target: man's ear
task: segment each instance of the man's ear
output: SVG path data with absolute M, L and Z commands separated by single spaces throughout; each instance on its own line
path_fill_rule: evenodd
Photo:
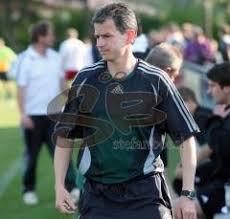
M 167 67 L 163 69 L 170 77 L 173 72 L 173 69 L 171 67 Z
M 130 44 L 134 43 L 137 33 L 137 31 L 133 29 L 128 29 L 127 32 L 127 43 L 132 43 Z

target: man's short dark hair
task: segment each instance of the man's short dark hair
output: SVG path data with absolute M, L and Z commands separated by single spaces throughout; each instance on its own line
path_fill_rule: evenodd
M 105 22 L 106 20 L 111 19 L 114 21 L 116 27 L 122 34 L 126 32 L 125 31 L 129 29 L 133 29 L 137 30 L 138 29 L 137 24 L 137 22 L 135 14 L 126 4 L 122 3 L 114 3 L 106 5 L 105 6 L 97 10 L 94 15 L 92 19 L 92 23 L 98 23 L 100 24 Z
M 208 79 L 209 79 L 214 82 L 218 83 L 221 87 L 228 86 L 230 86 L 230 62 L 224 62 L 220 64 L 218 64 L 216 65 L 209 70 L 207 74 Z
M 38 42 L 39 37 L 42 36 L 46 36 L 48 33 L 49 29 L 52 29 L 53 27 L 53 25 L 48 21 L 41 21 L 37 23 L 32 26 L 29 31 L 31 39 L 31 42 L 34 43 Z
M 191 89 L 187 87 L 180 87 L 178 90 L 182 98 L 185 102 L 191 101 L 197 104 L 198 102 L 194 91 Z

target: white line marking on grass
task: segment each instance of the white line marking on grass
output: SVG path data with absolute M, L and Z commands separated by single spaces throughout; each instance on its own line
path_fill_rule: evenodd
M 18 159 L 11 163 L 11 164 L 7 170 L 4 174 L 4 175 L 0 177 L 0 197 L 2 196 L 7 189 L 10 184 L 14 178 L 17 174 L 20 168 L 21 160 L 22 159 Z

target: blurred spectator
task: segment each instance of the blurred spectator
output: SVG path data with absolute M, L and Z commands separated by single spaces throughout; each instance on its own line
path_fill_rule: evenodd
M 216 104 L 214 107 L 213 112 L 214 114 L 224 118 L 227 116 L 230 111 L 230 108 L 226 109 L 226 104 Z
M 230 25 L 226 24 L 223 24 L 220 28 L 219 32 L 220 36 L 219 49 L 222 55 L 224 61 L 230 61 Z
M 84 61 L 86 49 L 86 45 L 80 40 L 78 39 L 78 35 L 79 35 L 77 30 L 73 28 L 69 28 L 67 31 L 67 39 L 63 42 L 61 43 L 59 53 L 60 51 L 62 65 L 65 75 L 66 80 L 72 80 L 75 76 L 85 65 L 85 61 Z
M 212 39 L 210 39 L 210 45 L 211 53 L 214 54 L 214 62 L 217 63 L 221 63 L 223 62 L 223 58 L 221 53 L 218 49 L 218 42 L 216 40 Z
M 209 80 L 209 89 L 208 91 L 215 100 L 218 105 L 226 105 L 225 110 L 228 112 L 224 118 L 219 116 L 213 116 L 209 117 L 206 130 L 207 136 L 207 144 L 202 147 L 199 152 L 197 158 L 198 165 L 197 167 L 195 180 L 197 197 L 199 202 L 198 212 L 199 218 L 213 218 L 214 214 L 219 213 L 225 205 L 225 200 L 224 185 L 230 178 L 230 171 L 229 167 L 230 151 L 229 147 L 230 137 L 230 111 L 228 110 L 230 105 L 230 63 L 223 63 L 217 65 L 210 69 L 207 75 Z M 179 165 L 176 170 L 176 176 L 177 178 L 174 182 L 174 187 L 179 193 L 181 186 L 181 168 Z
M 172 24 L 168 25 L 167 29 L 168 31 L 168 35 L 166 41 L 167 42 L 173 45 L 178 47 L 181 50 L 183 50 L 185 45 L 185 40 L 182 32 L 179 26 L 180 25 L 178 25 L 174 23 L 170 23 Z
M 198 214 L 205 215 L 206 218 L 213 218 L 214 214 L 219 213 L 225 204 L 225 196 L 224 185 L 230 178 L 230 167 L 229 169 L 230 151 L 229 143 L 230 141 L 230 113 L 228 113 L 225 118 L 219 117 L 216 121 L 212 123 L 212 127 L 209 132 L 208 145 L 206 149 L 206 155 L 215 156 L 215 166 L 212 168 L 206 183 L 197 189 L 197 197 L 199 201 L 200 206 Z M 207 75 L 209 82 L 209 93 L 214 99 L 217 104 L 226 104 L 226 111 L 230 105 L 230 62 L 224 62 L 226 63 L 219 64 L 210 69 Z
M 92 42 L 89 38 L 90 44 L 89 42 L 86 46 L 85 59 L 84 57 L 85 62 L 85 66 L 88 66 L 96 62 L 97 62 L 102 59 L 100 55 L 96 45 L 95 39 L 92 35 Z
M 134 43 L 133 42 L 132 49 L 133 53 L 135 57 L 143 59 L 145 59 L 147 50 L 148 48 L 148 39 L 146 35 L 146 34 L 143 33 L 142 28 L 141 22 L 140 19 L 137 19 L 138 23 L 138 31 L 137 36 Z
M 174 80 L 178 77 L 180 69 L 182 64 L 183 58 L 182 54 L 178 48 L 174 46 L 167 43 L 162 43 L 152 48 L 152 49 L 148 54 L 146 60 L 146 61 L 152 65 L 156 66 L 163 70 L 168 74 L 172 81 L 176 81 Z
M 190 23 L 184 23 L 182 26 L 182 32 L 184 39 L 184 48 L 187 47 L 187 44 L 192 41 L 193 37 L 194 25 Z
M 150 37 L 152 40 L 152 47 L 154 47 L 154 46 L 166 41 L 166 37 L 164 31 L 165 30 L 160 29 L 162 30 L 156 31 L 151 31 L 150 33 Z
M 93 59 L 94 63 L 100 61 L 102 58 L 100 54 L 96 45 L 96 43 L 94 40 L 92 44 L 92 49 Z
M 178 89 L 178 90 L 186 105 L 193 117 L 201 131 L 200 133 L 196 135 L 196 139 L 198 144 L 197 151 L 203 150 L 199 148 L 201 147 L 199 146 L 205 147 L 208 141 L 208 130 L 209 122 L 212 116 L 213 115 L 211 110 L 207 108 L 203 107 L 199 104 L 195 95 L 194 91 L 189 88 L 185 87 L 182 87 Z M 173 187 L 175 192 L 179 195 L 181 191 L 182 187 L 182 167 L 180 162 L 177 166 L 175 173 L 175 178 L 173 181 Z M 196 174 L 196 178 L 197 180 L 199 176 L 199 182 L 200 184 L 202 179 L 204 181 L 207 177 L 206 173 L 207 174 L 211 173 L 206 169 L 206 172 L 202 170 L 204 170 L 204 166 L 200 167 L 199 165 L 197 168 Z M 198 158 L 199 162 L 204 160 L 200 154 L 198 153 Z M 208 168 L 208 166 L 205 167 Z
M 47 109 L 48 105 L 60 92 L 66 88 L 64 77 L 61 66 L 60 57 L 57 52 L 50 48 L 54 42 L 54 34 L 53 27 L 49 22 L 41 21 L 33 26 L 31 30 L 31 45 L 20 55 L 17 64 L 17 69 L 18 101 L 20 114 L 21 126 L 23 130 L 23 134 L 25 143 L 25 148 L 23 184 L 23 200 L 26 205 L 34 205 L 38 203 L 38 197 L 35 191 L 36 189 L 36 170 L 39 153 L 42 145 L 45 142 L 50 155 L 53 159 L 55 146 L 52 141 L 52 135 L 54 127 L 54 122 L 49 119 L 47 115 Z M 79 191 L 75 187 L 75 175 L 71 163 L 66 180 L 66 185 L 69 191 L 72 191 L 73 196 L 77 198 L 79 195 Z
M 184 51 L 184 56 L 185 60 L 201 65 L 208 64 L 206 63 L 214 62 L 214 55 L 211 50 L 209 41 L 208 40 L 205 36 L 202 29 L 200 27 L 196 27 L 194 30 L 194 33 L 193 40 L 188 43 L 187 46 Z
M 148 34 L 148 52 L 155 46 L 165 41 L 163 32 L 160 30 L 157 31 L 153 30 Z
M 136 38 L 136 39 L 133 45 L 132 49 L 135 56 L 135 57 L 143 59 L 145 58 L 147 49 L 148 47 L 148 39 L 146 35 L 142 33 Z
M 179 74 L 180 69 L 182 64 L 183 58 L 182 54 L 178 48 L 170 44 L 166 43 L 162 43 L 158 45 L 157 45 L 153 48 L 151 50 L 147 56 L 146 61 L 150 64 L 155 66 L 165 71 L 169 76 L 172 81 L 175 81 Z M 166 169 L 165 175 L 167 182 L 169 182 L 168 176 L 167 173 L 168 155 L 168 151 L 167 147 L 162 151 L 161 155 L 160 155 Z M 170 191 L 171 195 L 175 196 L 171 187 L 171 183 L 168 183 Z M 168 139 L 167 137 L 166 144 Z
M 16 57 L 16 55 L 13 50 L 5 45 L 5 43 L 4 39 L 0 38 L 0 80 L 2 83 L 4 87 L 5 93 L 6 91 L 6 98 L 10 98 L 12 95 L 12 89 L 11 85 L 9 81 L 8 72 L 10 68 L 12 63 Z
M 83 41 L 85 45 L 85 49 L 84 60 L 84 66 L 86 66 L 86 67 L 94 63 L 92 51 L 92 45 L 93 47 L 91 39 L 87 37 L 88 38 L 84 38 Z
M 185 87 L 180 87 L 178 90 L 184 101 L 191 114 L 192 114 L 194 119 L 198 125 L 200 129 L 200 133 L 196 136 L 197 141 L 199 144 L 200 147 L 206 143 L 207 143 L 207 134 L 206 129 L 208 125 L 208 122 L 212 115 L 213 115 L 212 110 L 204 107 L 199 104 L 195 95 L 194 91 L 189 88 Z

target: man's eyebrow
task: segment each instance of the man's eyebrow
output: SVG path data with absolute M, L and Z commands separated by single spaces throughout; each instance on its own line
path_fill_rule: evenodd
M 111 36 L 112 34 L 111 33 L 107 33 L 99 34 L 95 33 L 94 36 Z

